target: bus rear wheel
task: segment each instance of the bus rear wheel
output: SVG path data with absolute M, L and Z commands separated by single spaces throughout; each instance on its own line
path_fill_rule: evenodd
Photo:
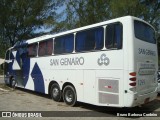
M 66 104 L 70 106 L 74 106 L 76 104 L 77 98 L 76 92 L 73 86 L 69 85 L 68 85 L 64 88 L 63 93 L 63 99 Z
M 59 85 L 56 83 L 55 83 L 51 86 L 50 95 L 51 93 L 51 97 L 54 101 L 59 102 L 61 101 L 62 97 L 61 91 Z

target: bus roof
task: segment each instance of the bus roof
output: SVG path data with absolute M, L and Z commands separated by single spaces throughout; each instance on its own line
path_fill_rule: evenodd
M 51 35 L 46 35 L 42 36 L 27 40 L 26 43 L 30 44 L 41 41 L 51 38 L 57 37 L 58 36 L 62 36 L 67 34 L 74 33 L 78 31 L 80 31 L 91 28 L 100 26 L 115 22 L 122 21 L 125 19 L 135 19 L 146 23 L 152 27 L 152 26 L 143 20 L 136 17 L 130 16 L 123 16 L 125 17 L 121 17 L 119 18 L 113 19 L 98 23 L 82 27 L 71 30 L 70 30 L 63 32 L 58 33 L 53 35 L 49 34 Z

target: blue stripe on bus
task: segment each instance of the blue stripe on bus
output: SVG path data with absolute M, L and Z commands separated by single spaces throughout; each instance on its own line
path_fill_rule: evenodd
M 7 68 L 9 73 L 11 76 L 15 76 L 15 71 L 14 71 L 12 66 L 13 66 L 14 61 L 13 58 L 14 60 L 13 53 L 11 51 L 10 56 L 10 62 L 8 64 L 8 68 Z
M 44 80 L 42 73 L 37 63 L 36 62 L 31 73 L 31 77 L 32 77 L 34 83 L 34 87 L 35 91 L 43 93 L 45 93 Z
M 16 55 L 16 56 L 15 60 L 16 59 L 18 64 L 20 67 L 21 69 L 21 64 L 20 57 L 20 53 L 18 49 Z
M 25 87 L 27 83 L 29 78 L 30 64 L 30 58 L 25 58 L 25 56 L 22 56 L 23 65 L 22 70 L 23 70 L 24 82 L 24 87 Z

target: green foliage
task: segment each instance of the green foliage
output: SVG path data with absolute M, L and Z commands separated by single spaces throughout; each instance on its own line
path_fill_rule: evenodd
M 50 0 L 1 0 L 0 3 L 0 35 L 3 41 L 7 41 L 8 42 L 13 46 L 16 41 L 23 40 L 36 36 L 34 32 L 33 31 L 38 28 L 39 28 L 46 23 L 48 23 L 45 25 L 48 25 L 51 18 L 53 22 L 55 11 L 53 10 L 57 8 L 55 6 L 54 8 L 54 3 Z
M 108 11 L 109 5 L 110 0 L 104 1 L 106 0 L 77 0 L 71 1 L 73 0 L 67 0 L 69 1 L 65 2 L 66 8 L 66 10 L 61 13 L 60 18 L 61 16 L 63 20 L 57 22 L 57 23 L 53 29 L 52 32 L 62 31 L 72 29 L 79 27 L 85 26 L 91 24 L 103 21 L 109 18 L 109 16 L 110 12 Z M 64 20 L 64 16 L 66 16 L 65 18 Z
M 160 37 L 157 39 L 157 47 L 158 47 L 158 57 L 159 57 L 158 59 L 158 63 L 160 67 Z M 160 35 L 159 35 L 160 36 Z
M 61 0 L 5 0 L 0 0 L 0 44 L 3 49 L 0 53 L 0 57 L 4 57 L 4 52 L 8 46 L 12 46 L 15 42 L 20 40 L 24 40 L 42 35 L 47 33 L 41 32 L 36 33 L 34 32 L 37 28 L 41 28 L 43 25 L 43 28 L 53 28 L 49 33 L 55 33 L 68 30 L 87 25 L 92 24 L 110 19 L 124 16 L 129 15 L 135 16 L 143 19 L 152 24 L 159 33 L 160 33 L 160 0 L 65 0 L 67 1 Z M 158 43 L 159 52 L 160 48 Z M 157 41 L 160 42 L 160 39 Z
M 160 1 L 158 0 L 143 0 L 142 4 L 145 5 L 146 11 L 147 11 L 145 15 L 144 13 L 144 20 L 145 20 L 152 24 L 156 29 L 156 30 L 160 32 Z
M 53 31 L 55 32 L 62 31 L 79 27 L 95 23 L 103 21 L 110 19 L 124 16 L 129 15 L 135 16 L 143 19 L 147 21 L 153 25 L 156 29 L 158 31 L 160 31 L 160 1 L 158 0 L 111 0 L 69 0 L 65 2 L 64 2 L 66 9 L 60 13 L 59 12 L 59 17 L 61 17 L 61 20 L 58 19 L 58 20 L 54 27 Z
M 4 59 L 5 57 L 6 50 L 10 47 L 9 46 L 3 45 L 1 43 L 0 47 L 1 51 L 0 52 L 0 58 Z
M 129 15 L 141 18 L 153 25 L 155 27 L 156 31 L 160 32 L 160 0 L 69 0 L 66 2 L 63 3 L 65 4 L 66 8 L 67 9 L 59 14 L 63 19 L 62 21 L 58 20 L 54 27 L 52 31 L 53 32 L 63 31 L 76 28 L 95 23 L 115 18 Z M 159 37 L 158 42 L 159 44 L 160 42 L 160 34 L 159 34 L 158 38 Z M 160 47 L 158 43 L 159 55 L 160 55 Z
M 112 18 L 120 17 L 123 16 L 130 15 L 140 17 L 143 15 L 141 14 L 146 14 L 146 10 L 144 5 L 139 2 L 139 0 L 112 0 L 110 4 L 110 9 L 112 12 Z

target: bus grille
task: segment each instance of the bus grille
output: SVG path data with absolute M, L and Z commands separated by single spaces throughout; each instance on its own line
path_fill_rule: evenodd
M 119 82 L 118 80 L 104 79 L 99 79 L 98 82 L 98 91 L 99 99 L 99 103 L 106 104 L 119 104 Z
M 117 80 L 113 80 L 103 79 L 99 79 L 98 83 L 99 82 L 98 86 L 99 84 L 98 89 L 99 87 L 99 91 L 110 92 L 115 93 L 119 93 L 119 81 Z
M 106 104 L 119 104 L 119 96 L 114 94 L 103 93 L 99 93 L 99 103 Z

